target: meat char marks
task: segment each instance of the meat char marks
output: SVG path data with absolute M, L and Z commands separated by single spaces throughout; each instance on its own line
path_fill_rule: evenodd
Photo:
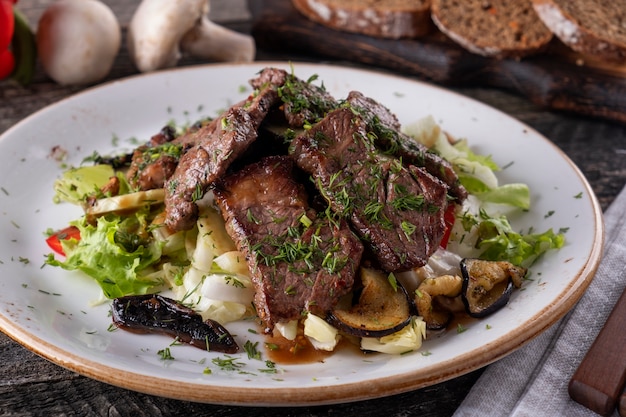
M 276 323 L 300 319 L 305 311 L 310 311 L 323 317 L 336 303 L 338 299 L 352 289 L 355 273 L 358 269 L 363 251 L 362 244 L 343 220 L 329 218 L 325 212 L 320 215 L 309 207 L 307 195 L 302 185 L 294 178 L 294 162 L 287 156 L 270 156 L 227 176 L 216 184 L 214 191 L 216 201 L 226 221 L 227 230 L 241 252 L 245 255 L 255 287 L 255 306 L 269 333 Z
M 126 173 L 126 177 L 129 183 L 134 189 L 141 190 L 146 190 L 163 188 L 166 180 L 172 175 L 175 170 L 182 152 L 182 145 L 175 143 L 177 134 L 175 129 L 171 126 L 167 125 L 159 132 L 151 137 L 147 143 L 137 147 L 130 156 L 130 161 L 127 161 L 125 156 L 122 160 L 118 159 L 111 161 L 111 165 L 118 168 L 128 165 L 128 169 Z
M 382 268 L 388 271 L 403 271 L 424 265 L 432 253 L 437 249 L 445 231 L 444 213 L 448 203 L 447 197 L 448 186 L 423 168 L 404 164 L 399 159 L 385 154 L 377 148 L 366 120 L 349 108 L 342 108 L 332 112 L 305 133 L 292 141 L 290 151 L 300 168 L 311 174 L 318 189 L 328 202 L 331 208 L 348 220 L 354 230 L 369 247 Z
M 226 173 L 229 166 L 242 155 L 257 138 L 259 126 L 272 107 L 278 104 L 280 100 L 277 89 L 284 84 L 288 73 L 282 70 L 267 68 L 251 83 L 258 90 L 246 100 L 232 107 L 211 123 L 192 133 L 192 137 L 183 140 L 192 146 L 183 154 L 173 174 L 165 184 L 166 225 L 173 231 L 190 229 L 194 225 L 198 215 L 198 208 L 195 202 L 201 198 L 215 180 Z
M 442 180 L 450 189 L 449 193 L 459 201 L 463 201 L 467 196 L 467 191 L 460 184 L 457 176 L 450 163 L 436 154 L 428 151 L 426 147 L 405 134 L 401 130 L 401 125 L 396 116 L 385 106 L 357 91 L 351 91 L 346 99 L 353 110 L 363 118 L 374 135 L 376 147 L 384 153 L 401 158 L 404 163 L 425 168 L 429 173 Z

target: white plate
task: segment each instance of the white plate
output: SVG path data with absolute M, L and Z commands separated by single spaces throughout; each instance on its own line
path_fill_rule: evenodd
M 43 265 L 45 254 L 50 252 L 43 239 L 47 228 L 59 229 L 82 213 L 75 207 L 53 204 L 52 182 L 62 172 L 62 163 L 55 157 L 66 151 L 67 163 L 76 164 L 96 150 L 102 154 L 133 148 L 132 138 L 146 140 L 172 119 L 179 123 L 192 122 L 203 116 L 212 116 L 252 92 L 247 82 L 266 64 L 290 69 L 287 63 L 256 63 L 240 65 L 212 65 L 180 69 L 133 77 L 94 88 L 46 108 L 12 127 L 0 139 L 0 199 L 2 206 L 0 252 L 0 329 L 23 345 L 55 363 L 92 378 L 141 392 L 199 402 L 260 405 L 295 405 L 343 402 L 384 396 L 419 388 L 464 374 L 503 357 L 544 331 L 574 305 L 590 282 L 602 255 L 603 227 L 601 210 L 587 182 L 571 161 L 549 141 L 530 128 L 496 110 L 472 100 L 423 83 L 379 73 L 324 65 L 295 64 L 295 75 L 305 79 L 316 73 L 335 97 L 342 98 L 351 90 L 359 90 L 389 106 L 405 124 L 430 114 L 452 135 L 467 138 L 476 151 L 492 155 L 498 164 L 508 167 L 499 175 L 503 182 L 522 181 L 531 187 L 532 209 L 513 221 L 517 230 L 567 229 L 567 244 L 561 250 L 550 252 L 532 268 L 533 281 L 525 284 L 525 290 L 516 292 L 508 306 L 489 318 L 468 324 L 466 332 L 451 331 L 424 344 L 422 351 L 400 356 L 379 355 L 365 356 L 344 349 L 320 363 L 300 365 L 278 365 L 278 374 L 266 374 L 264 361 L 248 360 L 245 353 L 234 355 L 243 367 L 236 371 L 221 370 L 211 359 L 225 355 L 205 352 L 189 346 L 170 346 L 171 340 L 164 336 L 141 336 L 122 331 L 109 332 L 109 305 L 91 306 L 99 291 L 96 284 L 84 276 Z M 263 340 L 249 332 L 250 322 L 227 326 L 240 342 Z M 156 352 L 169 347 L 174 360 L 165 360 Z

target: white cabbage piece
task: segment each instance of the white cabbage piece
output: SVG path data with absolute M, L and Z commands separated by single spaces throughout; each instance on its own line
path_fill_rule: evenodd
M 243 254 L 238 251 L 234 250 L 232 251 L 225 252 L 219 255 L 214 258 L 214 263 L 219 270 L 237 274 L 249 276 L 249 270 Z
M 164 226 L 163 222 L 165 217 L 165 212 L 157 216 L 151 225 L 156 226 L 151 228 L 152 235 L 157 242 L 161 243 L 163 255 L 170 255 L 182 250 L 185 249 L 186 231 L 171 232 L 169 228 Z
M 197 223 L 197 233 L 187 233 L 185 244 L 191 264 L 185 273 L 182 279 L 184 294 L 178 289 L 179 298 L 199 312 L 205 320 L 209 318 L 217 321 L 223 324 L 242 319 L 250 314 L 251 306 L 254 295 L 254 290 L 243 255 L 237 251 L 234 243 L 226 231 L 223 219 L 219 213 L 212 205 L 201 206 L 201 213 Z
M 202 296 L 208 298 L 215 300 L 219 300 L 238 303 L 248 305 L 253 301 L 254 291 L 252 283 L 247 276 L 232 274 L 209 274 L 204 276 L 201 287 L 199 291 Z
M 162 203 L 164 200 L 164 189 L 152 189 L 150 190 L 140 191 L 132 193 L 97 199 L 94 204 L 86 209 L 86 213 L 90 215 L 99 216 L 109 213 L 114 213 L 137 209 L 143 207 L 147 204 L 153 205 Z
M 323 319 L 313 314 L 309 313 L 304 321 L 304 333 L 307 337 L 315 349 L 319 350 L 332 351 L 336 346 L 339 340 L 338 330 L 329 324 Z
M 365 337 L 361 339 L 361 349 L 365 350 L 385 353 L 390 354 L 403 354 L 408 352 L 417 350 L 422 346 L 422 342 L 426 335 L 426 323 L 419 317 L 413 317 L 409 325 L 397 332 L 390 335 L 379 338 L 369 338 Z
M 286 339 L 292 341 L 296 338 L 298 330 L 298 320 L 292 320 L 287 322 L 280 322 L 275 324 L 275 330 Z
M 241 320 L 249 316 L 251 313 L 246 305 L 240 303 L 218 300 L 212 300 L 204 297 L 201 301 L 204 309 L 199 313 L 203 318 L 203 320 L 212 319 L 222 324 L 226 324 L 230 322 Z
M 216 209 L 211 206 L 203 207 L 199 218 L 197 221 L 197 235 L 194 249 L 190 258 L 192 266 L 202 271 L 210 271 L 214 258 L 226 252 L 232 251 L 236 250 L 235 244 L 227 233 L 225 227 L 223 219 Z

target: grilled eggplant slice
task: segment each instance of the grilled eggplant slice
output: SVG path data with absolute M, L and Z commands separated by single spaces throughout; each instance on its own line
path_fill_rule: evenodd
M 205 350 L 226 353 L 235 353 L 240 349 L 231 334 L 220 324 L 212 320 L 202 321 L 202 317 L 193 310 L 172 299 L 156 294 L 148 294 L 121 297 L 113 300 L 112 309 L 112 317 L 114 324 L 118 327 L 131 332 L 143 334 L 149 333 L 169 335 L 176 338 L 180 341 Z
M 327 321 L 344 333 L 359 337 L 382 337 L 397 332 L 409 324 L 411 319 L 411 304 L 406 290 L 394 280 L 390 280 L 387 274 L 378 270 L 366 268 L 361 268 L 360 276 L 363 285 L 358 296 L 358 302 L 353 305 L 344 306 L 340 304 L 328 314 Z
M 472 317 L 481 318 L 490 315 L 507 304 L 514 288 L 520 288 L 527 269 L 512 264 L 506 261 L 490 261 L 466 258 L 461 261 L 461 270 L 463 277 L 462 299 L 465 305 L 467 313 Z

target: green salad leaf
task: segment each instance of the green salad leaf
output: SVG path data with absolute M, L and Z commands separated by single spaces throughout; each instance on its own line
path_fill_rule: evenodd
M 477 235 L 476 245 L 481 252 L 479 257 L 486 260 L 497 261 L 506 260 L 516 265 L 528 268 L 543 254 L 548 250 L 561 248 L 565 242 L 564 233 L 555 233 L 551 228 L 542 233 L 535 233 L 521 234 L 513 230 L 506 216 L 492 217 L 481 211 L 478 217 L 471 220 L 474 224 L 474 231 Z
M 154 239 L 150 239 L 147 231 L 146 210 L 141 210 L 132 214 L 121 217 L 117 215 L 108 215 L 97 218 L 96 225 L 85 223 L 82 219 L 71 223 L 80 229 L 80 240 L 71 239 L 62 241 L 63 249 L 66 255 L 65 261 L 56 260 L 52 254 L 47 259 L 47 264 L 61 267 L 67 270 L 78 270 L 82 271 L 97 281 L 101 287 L 106 297 L 115 298 L 131 294 L 144 294 L 161 283 L 147 277 L 147 268 L 161 260 L 161 246 Z
M 98 165 L 77 167 L 66 170 L 54 183 L 55 201 L 60 202 L 64 201 L 75 204 L 82 204 L 88 196 L 100 194 L 100 188 L 106 184 L 111 177 L 115 175 L 114 169 L 110 165 L 100 164 Z
M 463 139 L 450 142 L 447 136 L 436 123 L 430 115 L 407 127 L 406 133 L 451 163 L 459 178 L 460 182 L 468 192 L 484 202 L 508 205 L 526 210 L 530 208 L 530 193 L 527 184 L 518 183 L 499 185 L 495 173 L 501 168 L 492 160 L 491 156 L 477 154 L 470 149 L 467 140 Z

